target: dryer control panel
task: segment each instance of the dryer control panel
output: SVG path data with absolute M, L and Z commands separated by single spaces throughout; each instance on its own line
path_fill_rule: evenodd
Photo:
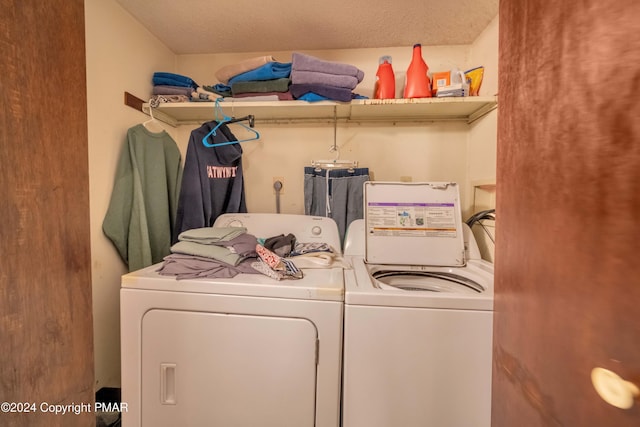
M 340 251 L 341 243 L 336 222 L 330 218 L 304 215 L 261 213 L 233 213 L 220 215 L 214 223 L 214 227 L 245 227 L 249 233 L 259 238 L 268 238 L 282 234 L 286 235 L 290 233 L 294 235 L 297 241 L 305 243 L 313 242 L 326 243 L 332 246 L 336 251 Z

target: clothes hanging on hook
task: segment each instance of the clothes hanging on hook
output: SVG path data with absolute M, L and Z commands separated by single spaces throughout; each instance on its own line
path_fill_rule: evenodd
M 336 221 L 341 241 L 343 241 L 347 228 L 353 220 L 363 218 L 363 183 L 369 180 L 369 168 L 326 169 L 313 166 L 304 168 L 304 191 L 305 215 L 325 216 L 332 218 Z
M 151 132 L 156 133 L 160 133 L 165 132 L 158 120 L 154 116 L 153 110 L 157 107 L 150 99 L 149 104 L 149 113 L 150 119 L 142 123 L 145 128 Z
M 242 164 L 242 149 L 240 144 L 234 143 L 237 139 L 225 124 L 211 121 L 192 131 L 189 139 L 178 206 L 175 231 L 173 237 L 173 243 L 177 242 L 178 235 L 185 230 L 212 226 L 216 218 L 223 213 L 242 213 L 247 212 L 245 197 Z M 202 142 L 205 135 L 209 134 L 217 126 L 216 135 L 209 137 L 214 144 L 220 144 L 211 148 L 204 146 Z
M 167 132 L 153 133 L 140 124 L 128 129 L 126 142 L 123 147 L 118 161 L 113 189 L 108 209 L 102 224 L 103 232 L 113 243 L 124 262 L 128 264 L 129 272 L 160 262 L 165 256 L 169 255 L 182 173 L 181 154 L 175 142 Z

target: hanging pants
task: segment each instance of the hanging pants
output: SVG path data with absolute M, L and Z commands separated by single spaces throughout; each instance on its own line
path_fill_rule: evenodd
M 353 220 L 363 218 L 363 183 L 369 180 L 369 168 L 340 169 L 336 170 L 318 169 L 311 167 L 304 167 L 304 190 L 305 214 L 309 215 L 330 217 L 336 221 L 341 242 L 343 242 L 348 226 Z

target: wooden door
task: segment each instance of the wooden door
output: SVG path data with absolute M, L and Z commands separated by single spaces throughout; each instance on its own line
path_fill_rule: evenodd
M 539 0 L 500 0 L 499 65 L 498 165 L 495 327 L 492 413 L 494 426 L 573 426 L 640 426 L 640 403 L 625 411 L 608 405 L 596 393 L 589 377 L 594 366 L 611 369 L 625 379 L 640 383 L 640 180 L 640 104 L 637 93 L 640 82 L 640 41 L 639 32 L 640 2 L 635 0 L 550 2 Z
M 89 219 L 89 202 L 84 25 L 84 0 L 0 0 L 0 264 L 0 402 L 13 402 L 11 406 L 2 403 L 0 426 L 95 426 L 95 415 L 92 407 L 78 405 L 93 405 L 94 396 Z M 66 406 L 67 415 L 55 414 L 56 405 Z

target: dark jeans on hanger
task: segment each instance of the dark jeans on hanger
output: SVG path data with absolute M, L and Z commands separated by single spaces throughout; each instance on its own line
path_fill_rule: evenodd
M 353 220 L 363 218 L 363 183 L 369 180 L 369 168 L 339 169 L 334 170 L 324 169 L 318 169 L 314 167 L 304 167 L 304 191 L 305 215 L 325 216 L 334 219 L 337 224 L 341 241 L 343 241 L 348 227 Z

